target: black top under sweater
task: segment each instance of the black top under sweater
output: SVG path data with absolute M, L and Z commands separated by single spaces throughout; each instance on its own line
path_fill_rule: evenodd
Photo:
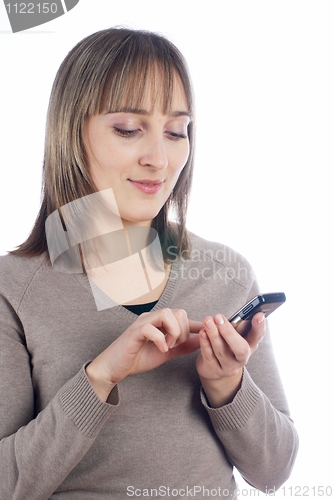
M 145 312 L 149 312 L 155 305 L 158 301 L 153 301 L 153 302 L 135 305 L 123 305 L 123 307 L 124 307 L 134 313 L 134 314 L 139 315 Z

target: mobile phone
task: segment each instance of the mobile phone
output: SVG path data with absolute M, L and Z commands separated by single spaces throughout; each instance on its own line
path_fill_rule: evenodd
M 271 293 L 258 295 L 253 298 L 227 320 L 233 325 L 237 332 L 244 336 L 247 334 L 251 327 L 251 320 L 257 312 L 263 312 L 266 318 L 275 310 L 285 302 L 286 298 L 285 294 L 281 292 Z

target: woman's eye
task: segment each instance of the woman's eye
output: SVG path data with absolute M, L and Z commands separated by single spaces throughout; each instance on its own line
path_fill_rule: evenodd
M 114 128 L 114 132 L 118 135 L 125 138 L 131 138 L 137 135 L 140 131 L 140 129 L 130 129 L 132 130 L 115 127 Z M 179 133 L 171 131 L 167 131 L 166 133 L 168 137 L 172 140 L 187 139 L 187 135 L 183 133 Z
M 168 132 L 169 137 L 173 140 L 183 139 L 187 139 L 189 137 L 186 134 L 173 132 L 169 131 L 171 132 Z
M 118 128 L 119 127 L 114 127 L 114 131 L 119 135 L 126 138 L 134 137 L 138 132 L 138 130 L 130 130 Z

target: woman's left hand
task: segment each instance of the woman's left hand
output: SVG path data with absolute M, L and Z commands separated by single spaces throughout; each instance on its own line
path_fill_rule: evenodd
M 257 313 L 252 320 L 252 326 L 246 338 L 242 337 L 227 320 L 224 316 L 218 314 L 213 317 L 206 317 L 204 320 L 204 328 L 199 332 L 201 352 L 197 359 L 196 366 L 205 392 L 211 406 L 218 407 L 231 402 L 240 387 L 243 373 L 243 368 L 247 363 L 251 355 L 257 348 L 265 333 L 265 317 L 263 313 Z

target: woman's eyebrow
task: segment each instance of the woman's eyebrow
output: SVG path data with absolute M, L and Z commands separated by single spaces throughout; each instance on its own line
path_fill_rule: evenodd
M 175 117 L 183 116 L 187 116 L 187 117 L 191 118 L 191 115 L 189 111 L 174 111 L 176 112 L 172 112 L 170 116 Z
M 117 110 L 107 112 L 112 114 L 117 113 L 129 113 L 142 115 L 147 116 L 151 115 L 152 114 L 148 111 L 143 109 L 138 108 L 134 108 L 124 107 L 126 108 L 121 108 Z M 190 118 L 191 118 L 191 115 L 189 111 L 172 111 L 169 116 L 173 117 L 186 116 Z
M 121 108 L 114 111 L 110 111 L 110 113 L 129 113 L 145 115 L 146 116 L 150 114 L 148 111 L 143 109 L 137 108 L 123 107 L 125 108 Z

